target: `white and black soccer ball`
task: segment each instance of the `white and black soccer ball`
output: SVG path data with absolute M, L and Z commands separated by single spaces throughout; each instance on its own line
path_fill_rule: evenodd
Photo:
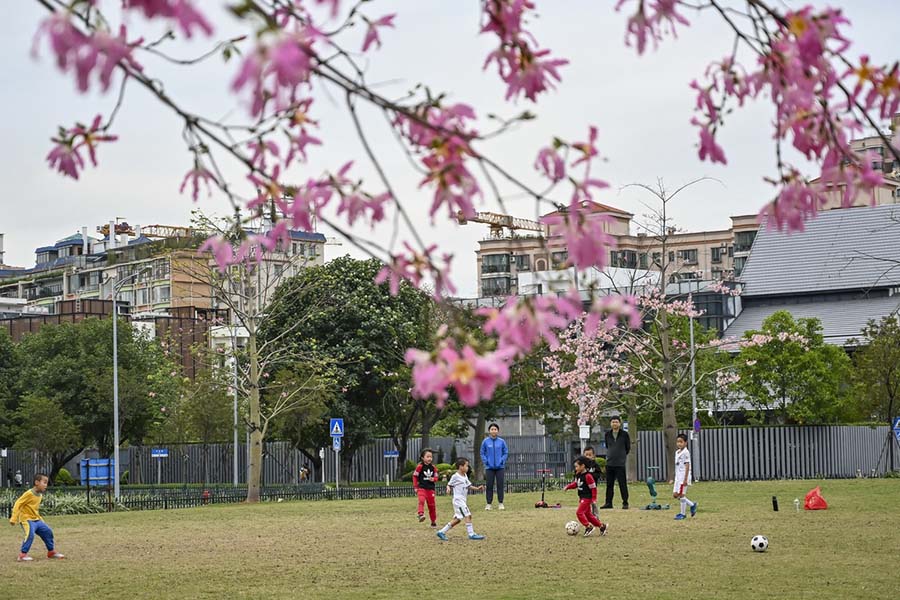
M 765 552 L 767 549 L 769 544 L 768 540 L 765 536 L 759 535 L 755 535 L 751 541 L 751 547 L 753 551 L 758 552 Z
M 565 526 L 567 535 L 574 536 L 578 534 L 580 530 L 580 524 L 575 521 L 568 521 Z

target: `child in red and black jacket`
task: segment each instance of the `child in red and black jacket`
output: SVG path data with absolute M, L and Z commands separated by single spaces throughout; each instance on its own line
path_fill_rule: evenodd
M 592 512 L 591 508 L 592 504 L 596 503 L 597 495 L 596 483 L 593 477 L 588 471 L 593 461 L 584 456 L 580 456 L 574 461 L 575 477 L 573 482 L 566 486 L 565 490 L 578 489 L 579 503 L 576 515 L 580 523 L 585 527 L 584 536 L 586 537 L 592 534 L 595 528 L 599 529 L 601 536 L 606 535 L 608 526 L 600 521 Z
M 431 527 L 436 527 L 435 483 L 438 479 L 438 475 L 437 470 L 433 464 L 433 451 L 429 448 L 424 448 L 420 455 L 420 461 L 413 473 L 413 485 L 418 497 L 418 504 L 417 515 L 419 522 L 425 521 L 424 510 L 424 505 L 427 504 L 431 521 Z

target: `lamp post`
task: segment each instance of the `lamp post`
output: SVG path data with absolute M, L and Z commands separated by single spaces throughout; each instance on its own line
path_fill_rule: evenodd
M 117 326 L 117 296 L 121 288 L 129 281 L 150 270 L 149 268 L 145 268 L 123 279 L 117 283 L 113 283 L 112 303 L 113 321 L 113 399 L 114 421 L 114 465 L 113 469 L 114 483 L 114 498 L 117 503 L 120 498 L 120 489 L 119 464 L 120 454 L 119 450 L 120 442 L 119 411 L 118 378 Z M 111 275 L 111 280 L 115 277 Z

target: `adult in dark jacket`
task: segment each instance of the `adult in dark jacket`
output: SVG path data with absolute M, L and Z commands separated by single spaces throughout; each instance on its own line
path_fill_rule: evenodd
M 506 461 L 508 456 L 508 449 L 505 441 L 499 437 L 499 426 L 495 423 L 491 423 L 488 428 L 489 436 L 483 440 L 480 451 L 481 457 L 485 468 L 486 488 L 486 510 L 491 510 L 495 484 L 496 482 L 499 505 L 499 510 L 504 510 L 504 477 Z
M 618 480 L 623 509 L 629 509 L 626 469 L 627 456 L 630 451 L 631 445 L 629 434 L 621 428 L 621 420 L 617 415 L 610 419 L 610 429 L 605 434 L 605 441 L 607 449 L 606 462 L 606 495 L 605 504 L 599 508 L 608 509 L 613 508 L 613 498 L 615 482 Z

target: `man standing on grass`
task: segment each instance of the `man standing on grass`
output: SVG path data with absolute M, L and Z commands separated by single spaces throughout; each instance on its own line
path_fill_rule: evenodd
M 605 442 L 607 447 L 606 468 L 606 500 L 601 509 L 613 509 L 613 497 L 615 481 L 618 480 L 623 509 L 629 509 L 626 469 L 626 461 L 631 445 L 629 434 L 621 428 L 621 419 L 617 416 L 613 416 L 610 421 L 610 429 L 605 434 Z
M 481 457 L 485 468 L 486 486 L 486 510 L 491 510 L 495 483 L 496 483 L 500 511 L 505 509 L 503 502 L 504 496 L 504 480 L 505 466 L 508 455 L 508 450 L 505 440 L 499 437 L 499 426 L 495 423 L 491 423 L 488 429 L 489 437 L 484 439 L 480 451 Z

